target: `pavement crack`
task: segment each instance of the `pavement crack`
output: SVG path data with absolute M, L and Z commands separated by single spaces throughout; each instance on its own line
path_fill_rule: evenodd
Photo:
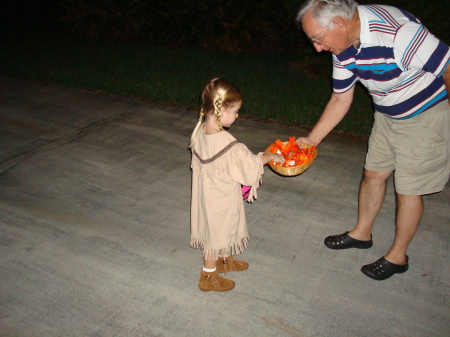
M 74 133 L 47 142 L 47 144 L 30 149 L 8 159 L 0 163 L 0 175 L 4 173 L 13 167 L 22 162 L 36 155 L 50 150 L 58 146 L 68 143 L 81 137 L 90 131 L 120 119 L 135 112 L 139 107 L 131 111 L 127 111 L 127 112 L 101 119 L 89 124 L 88 125 L 76 130 Z

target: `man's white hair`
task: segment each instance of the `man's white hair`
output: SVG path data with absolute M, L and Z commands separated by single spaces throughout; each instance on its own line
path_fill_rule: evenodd
M 359 4 L 353 0 L 306 0 L 299 10 L 295 20 L 300 26 L 306 14 L 311 11 L 313 17 L 324 27 L 335 17 L 342 17 L 348 20 L 352 19 Z M 332 29 L 333 25 L 331 22 L 330 29 Z

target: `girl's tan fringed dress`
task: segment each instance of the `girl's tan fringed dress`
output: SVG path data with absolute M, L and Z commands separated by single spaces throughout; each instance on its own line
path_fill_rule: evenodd
M 238 142 L 229 132 L 223 131 L 210 135 L 206 135 L 202 126 L 197 133 L 195 144 L 192 150 L 191 166 L 192 170 L 191 226 L 191 237 L 190 244 L 192 248 L 202 248 L 204 258 L 217 260 L 218 256 L 239 255 L 247 248 L 249 238 L 248 233 L 243 199 L 240 184 L 252 187 L 248 199 L 251 203 L 257 196 L 256 191 L 261 181 L 264 170 L 261 159 L 262 153 L 255 155 L 243 144 Z

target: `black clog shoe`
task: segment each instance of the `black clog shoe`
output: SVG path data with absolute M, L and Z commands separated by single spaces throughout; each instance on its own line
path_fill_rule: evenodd
M 383 257 L 371 264 L 365 265 L 360 270 L 367 276 L 373 279 L 381 281 L 389 278 L 393 275 L 397 273 L 403 273 L 407 271 L 409 267 L 408 260 L 410 259 L 406 255 L 406 264 L 400 265 L 395 264 L 388 261 Z
M 325 238 L 324 242 L 325 246 L 331 249 L 336 249 L 336 250 L 352 248 L 365 249 L 372 247 L 373 244 L 372 239 L 368 241 L 358 240 L 353 238 L 348 235 L 348 231 L 340 235 L 336 235 Z

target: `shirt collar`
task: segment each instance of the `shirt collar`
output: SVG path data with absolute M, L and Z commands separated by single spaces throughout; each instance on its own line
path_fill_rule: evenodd
M 366 11 L 368 10 L 363 7 L 365 6 L 358 6 L 357 9 L 359 14 L 360 22 L 360 44 L 362 45 L 371 43 L 371 37 L 369 29 L 369 19 Z

